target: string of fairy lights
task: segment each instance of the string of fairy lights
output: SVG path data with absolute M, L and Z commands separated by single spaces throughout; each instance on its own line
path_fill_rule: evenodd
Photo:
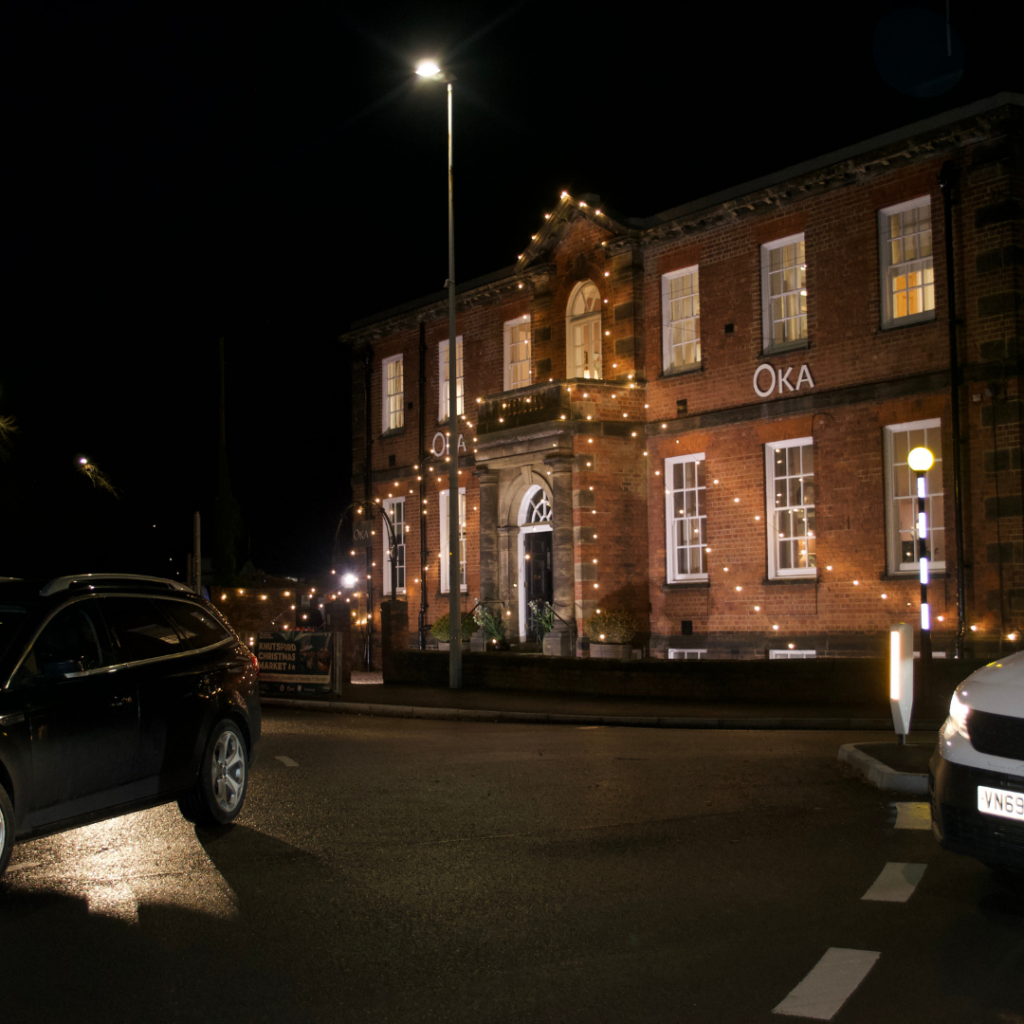
M 627 411 L 615 412 L 613 418 L 635 423 L 638 429 L 630 432 L 630 439 L 637 439 L 646 421 L 650 408 L 650 403 L 643 403 L 643 413 L 639 409 L 639 401 L 631 401 L 637 388 L 646 382 L 639 380 L 633 370 L 626 374 L 626 381 L 608 381 L 596 378 L 585 383 L 559 383 L 559 388 L 565 388 L 568 411 L 559 414 L 559 420 L 576 419 L 577 414 L 582 421 L 607 421 L 611 403 L 627 402 Z M 830 590 L 839 587 L 868 597 L 873 595 L 878 601 L 896 603 L 900 600 L 896 591 L 905 581 L 913 585 L 913 580 L 879 580 L 876 584 L 838 570 L 833 564 L 825 564 L 823 573 L 820 569 L 803 577 L 793 577 L 815 583 L 815 589 L 823 585 Z M 544 223 L 539 231 L 531 236 L 530 243 L 517 257 L 517 266 L 521 268 L 532 255 L 536 255 L 546 240 L 554 234 L 561 218 L 574 208 L 584 211 L 599 223 L 609 226 L 613 223 L 599 208 L 592 207 L 584 200 L 577 200 L 564 190 L 560 195 L 560 202 L 553 213 L 543 213 Z M 735 580 L 736 566 L 729 564 L 729 559 L 711 559 L 716 550 L 708 543 L 704 548 L 707 570 L 707 580 L 710 585 L 718 578 L 738 600 L 758 587 L 761 581 Z M 529 411 L 534 404 L 535 393 L 521 396 L 505 396 L 499 401 L 477 396 L 478 418 L 496 413 L 493 420 L 504 427 L 507 418 L 514 420 L 518 413 Z M 413 466 L 417 482 L 433 480 L 436 496 L 429 495 L 421 498 L 421 516 L 429 516 L 432 511 L 431 502 L 437 499 L 440 516 L 440 492 L 449 490 L 446 475 L 435 471 L 433 465 Z M 789 632 L 786 612 L 770 612 L 764 599 L 760 598 L 757 603 L 748 604 L 749 611 L 767 626 L 775 636 Z M 659 453 L 656 461 L 646 446 L 642 451 L 648 479 L 660 480 L 664 455 L 660 452 L 668 438 L 669 422 L 660 422 L 657 446 Z M 589 508 L 590 515 L 596 517 L 607 513 L 598 503 L 604 494 L 598 490 L 586 470 L 593 469 L 593 458 L 577 471 L 581 474 L 580 489 L 594 495 L 595 504 Z M 722 476 L 712 479 L 710 486 L 719 492 L 728 504 L 741 507 L 747 499 L 744 494 L 731 494 Z M 396 479 L 392 488 L 386 495 L 389 500 L 415 493 L 412 487 L 406 488 Z M 760 509 L 752 514 L 752 521 L 761 529 L 766 527 L 766 510 Z M 475 427 L 466 414 L 458 414 L 459 424 L 471 433 Z M 589 581 L 592 591 L 601 591 L 602 580 Z M 478 454 L 478 436 L 472 436 L 472 454 Z M 985 628 L 984 623 L 974 623 L 969 627 L 973 633 Z M 446 431 L 446 451 L 451 450 L 451 431 Z M 595 402 L 592 412 L 580 406 L 581 402 Z M 599 558 L 591 556 L 588 560 L 591 565 L 599 566 Z M 602 333 L 604 338 L 611 338 L 612 331 L 606 328 Z M 589 435 L 586 440 L 587 446 L 594 445 L 595 438 Z M 664 482 L 666 495 L 672 495 L 666 478 Z M 442 462 L 450 463 L 451 455 L 445 454 Z M 937 622 L 945 622 L 946 615 L 938 615 Z M 464 537 L 468 530 L 468 522 L 463 521 Z M 612 362 L 611 369 L 619 369 L 619 362 Z M 908 608 L 914 607 L 914 601 L 905 601 Z M 788 649 L 795 649 L 795 643 L 788 641 Z M 426 575 L 430 566 L 423 565 L 422 571 Z M 373 501 L 379 505 L 383 499 L 377 496 Z M 459 468 L 457 476 L 462 477 L 465 470 Z M 408 523 L 404 528 L 406 535 L 411 531 Z M 1016 633 L 1011 633 L 1008 638 L 1016 641 Z M 604 297 L 601 305 L 608 305 L 609 299 Z M 674 439 L 675 446 L 681 446 L 680 439 Z M 420 585 L 421 579 L 417 576 L 413 583 Z M 603 271 L 605 279 L 610 276 L 610 271 Z M 555 384 L 554 378 L 549 376 L 548 383 Z M 812 534 L 807 538 L 817 541 L 817 537 Z M 546 475 L 551 478 L 552 471 L 548 468 Z M 520 281 L 517 288 L 522 289 L 525 285 Z M 591 535 L 596 540 L 599 535 L 595 532 Z M 471 510 L 478 511 L 478 506 L 474 505 Z M 582 522 L 584 510 L 580 509 Z M 528 313 L 522 319 L 529 319 Z

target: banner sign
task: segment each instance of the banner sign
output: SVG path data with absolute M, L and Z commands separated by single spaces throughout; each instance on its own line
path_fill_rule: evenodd
M 329 692 L 331 667 L 331 633 L 259 632 L 255 654 L 259 662 L 259 674 L 262 694 L 269 696 L 280 693 L 301 692 Z
M 370 521 L 353 524 L 353 542 L 357 545 L 371 546 L 373 542 L 373 537 L 374 523 Z

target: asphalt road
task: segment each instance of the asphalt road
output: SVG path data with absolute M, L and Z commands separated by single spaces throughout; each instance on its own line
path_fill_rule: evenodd
M 834 1012 L 836 1022 L 1024 1023 L 1024 895 L 1001 889 L 982 865 L 940 851 L 927 830 L 897 828 L 897 805 L 835 760 L 840 743 L 879 739 L 877 734 L 668 730 L 458 723 L 270 711 L 241 822 L 223 836 L 195 832 L 172 805 L 20 846 L 0 892 L 3 1015 L 12 1021 L 533 1022 L 773 1022 Z M 873 889 L 907 898 L 901 902 L 862 898 Z

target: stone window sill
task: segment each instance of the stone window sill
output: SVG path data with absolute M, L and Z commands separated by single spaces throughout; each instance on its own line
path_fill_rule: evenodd
M 897 573 L 883 572 L 878 575 L 879 580 L 889 582 L 897 582 L 904 581 L 908 582 L 919 583 L 919 573 L 916 571 L 912 572 L 901 572 Z M 936 570 L 930 567 L 929 572 L 930 580 L 946 579 L 949 575 L 945 569 L 941 570 Z
M 680 369 L 663 369 L 660 375 L 660 379 L 665 379 L 681 377 L 693 374 L 701 373 L 704 369 L 703 362 L 702 362 Z
M 794 576 L 790 577 L 766 578 L 762 580 L 762 584 L 771 586 L 778 585 L 791 585 L 796 584 L 811 585 L 815 585 L 820 581 L 820 577 L 816 575 L 809 575 L 807 576 Z
M 797 351 L 810 349 L 811 344 L 809 338 L 782 345 L 774 345 L 762 351 L 763 357 L 771 357 Z
M 696 589 L 706 589 L 710 588 L 710 579 L 673 582 L 666 582 L 662 584 L 661 589 L 662 593 L 669 593 L 675 591 L 682 591 Z

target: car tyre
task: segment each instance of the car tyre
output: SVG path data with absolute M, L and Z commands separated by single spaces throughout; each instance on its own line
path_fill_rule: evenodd
M 15 834 L 13 805 L 5 789 L 0 785 L 0 877 L 4 874 L 8 865 L 14 845 Z
M 245 740 L 237 725 L 229 719 L 223 719 L 216 724 L 211 732 L 200 763 L 200 769 L 196 784 L 177 802 L 185 819 L 202 826 L 229 826 L 240 813 L 247 789 L 248 773 L 248 760 Z

